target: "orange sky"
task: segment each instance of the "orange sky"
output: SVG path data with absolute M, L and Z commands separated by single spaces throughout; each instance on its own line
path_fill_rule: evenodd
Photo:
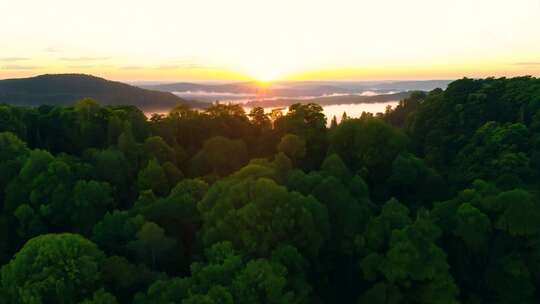
M 0 11 L 4 12 L 0 21 L 0 78 L 22 77 L 46 73 L 86 73 L 124 81 L 146 80 L 169 81 L 210 80 L 319 80 L 444 79 L 464 77 L 540 75 L 540 1 L 536 0 L 458 0 L 450 1 L 416 0 L 403 1 L 399 0 L 359 1 L 276 0 L 270 1 L 245 0 L 151 1 L 97 0 L 85 2 L 62 0 L 35 1 L 30 0 L 0 1 Z

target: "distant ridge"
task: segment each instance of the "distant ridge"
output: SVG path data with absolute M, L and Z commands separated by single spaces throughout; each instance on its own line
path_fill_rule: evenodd
M 8 79 L 0 80 L 0 103 L 34 106 L 45 104 L 56 105 L 69 105 L 83 98 L 90 97 L 105 105 L 134 105 L 146 111 L 168 110 L 178 104 L 183 104 L 194 107 L 205 105 L 195 101 L 188 101 L 168 92 L 154 91 L 133 86 L 120 82 L 107 80 L 99 77 L 83 74 L 46 74 L 28 78 Z
M 445 89 L 452 80 L 407 80 L 405 81 L 281 81 L 273 82 L 263 87 L 256 82 L 242 82 L 219 84 L 210 84 L 183 82 L 161 84 L 145 85 L 140 85 L 142 88 L 166 92 L 206 92 L 263 95 L 268 97 L 283 96 L 293 97 L 304 96 L 320 96 L 332 94 L 353 94 L 365 91 L 374 91 L 383 93 L 418 90 L 427 91 L 437 88 Z
M 292 98 L 257 100 L 246 102 L 245 106 L 250 108 L 257 107 L 287 107 L 296 103 L 316 103 L 322 106 L 345 104 L 379 103 L 403 100 L 411 95 L 411 90 L 406 92 L 401 92 L 389 94 L 383 94 L 372 96 L 345 95 L 339 96 L 330 96 L 307 99 L 296 99 Z

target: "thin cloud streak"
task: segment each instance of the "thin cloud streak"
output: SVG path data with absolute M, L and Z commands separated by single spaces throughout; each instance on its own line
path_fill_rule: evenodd
M 6 65 L 1 68 L 4 70 L 33 70 L 41 68 L 37 66 L 19 65 Z
M 119 69 L 124 70 L 140 70 L 145 68 L 141 66 L 121 66 L 123 67 L 119 67 Z
M 97 66 L 93 65 L 71 65 L 66 67 L 69 67 L 67 68 L 74 69 L 85 69 L 94 68 Z
M 5 58 L 0 58 L 0 61 L 8 62 L 12 62 L 21 61 L 30 60 L 30 58 L 24 57 L 3 57 Z
M 522 66 L 540 66 L 540 61 L 536 62 L 518 62 L 513 64 L 513 65 Z
M 156 69 L 161 70 L 168 70 L 187 69 L 185 70 L 194 69 L 216 69 L 220 68 L 216 66 L 202 64 L 198 63 L 183 63 L 179 64 L 163 65 L 156 67 Z
M 58 59 L 64 61 L 96 61 L 107 60 L 111 58 L 109 57 L 62 57 Z

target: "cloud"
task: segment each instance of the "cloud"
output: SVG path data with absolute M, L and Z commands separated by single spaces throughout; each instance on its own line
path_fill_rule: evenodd
M 61 57 L 60 60 L 65 61 L 73 61 L 77 62 L 90 61 L 96 61 L 107 60 L 111 58 L 109 57 Z
M 30 60 L 30 58 L 22 57 L 3 57 L 5 58 L 0 58 L 0 61 L 9 62 L 14 62 L 19 61 Z
M 66 67 L 69 67 L 67 68 L 74 69 L 84 69 L 93 68 L 96 66 L 92 65 L 71 65 Z
M 161 70 L 174 70 L 179 68 L 179 65 L 162 65 L 157 67 L 156 68 L 156 69 Z
M 140 66 L 122 66 L 124 67 L 120 67 L 119 69 L 126 70 L 137 70 L 144 69 L 144 67 Z
M 59 50 L 55 48 L 51 47 L 44 49 L 44 52 L 52 53 L 56 53 L 60 51 Z
M 37 69 L 41 68 L 37 66 L 21 65 L 6 65 L 2 67 L 2 69 L 7 70 L 31 70 Z
M 540 66 L 540 61 L 536 62 L 518 62 L 513 64 L 513 65 L 524 66 Z
M 181 63 L 179 64 L 164 65 L 156 67 L 156 69 L 161 70 L 166 70 L 185 69 L 215 69 L 219 67 L 204 64 L 196 63 Z

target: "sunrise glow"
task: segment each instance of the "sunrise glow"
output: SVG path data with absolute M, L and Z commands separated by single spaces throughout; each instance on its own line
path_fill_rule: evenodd
M 220 1 L 203 0 L 186 3 L 182 1 L 113 1 L 98 0 L 87 3 L 66 0 L 34 1 L 30 0 L 10 1 L 0 1 L 0 11 L 4 12 L 0 22 L 0 78 L 23 77 L 46 73 L 86 73 L 123 81 L 136 80 L 172 81 L 181 80 L 250 80 L 269 81 L 274 80 L 367 79 L 432 79 L 492 76 L 540 75 L 540 0 L 501 1 L 485 0 L 430 1 L 426 0 L 396 1 L 350 1 L 346 0 L 328 1 L 247 1 L 242 0 Z

